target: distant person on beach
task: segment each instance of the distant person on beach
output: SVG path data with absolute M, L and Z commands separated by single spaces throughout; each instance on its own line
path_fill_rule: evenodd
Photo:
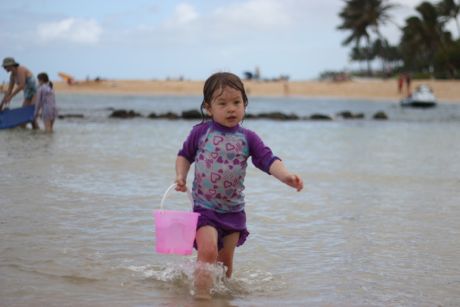
M 283 84 L 283 92 L 285 96 L 289 96 L 289 85 L 288 81 L 284 81 Z
M 24 99 L 22 105 L 23 106 L 33 105 L 37 89 L 35 78 L 30 70 L 16 62 L 14 58 L 8 57 L 3 59 L 3 66 L 6 71 L 10 73 L 10 79 L 8 87 L 0 104 L 0 111 L 7 107 L 15 95 L 22 91 L 24 92 Z M 38 125 L 35 119 L 32 123 L 32 127 L 35 129 L 38 129 Z
M 46 73 L 41 73 L 36 76 L 39 82 L 35 112 L 35 118 L 37 118 L 40 114 L 45 126 L 45 131 L 49 133 L 53 132 L 53 128 L 54 122 L 58 114 L 55 98 L 55 94 L 53 88 L 53 84 Z
M 212 274 L 206 267 L 221 261 L 226 268 L 226 276 L 230 279 L 233 269 L 233 260 L 235 248 L 243 244 L 249 234 L 246 225 L 245 203 L 243 191 L 248 157 L 252 157 L 253 165 L 299 191 L 303 189 L 303 181 L 300 176 L 287 170 L 280 158 L 276 157 L 255 132 L 241 126 L 248 100 L 242 80 L 234 74 L 223 72 L 211 75 L 205 82 L 203 92 L 204 98 L 201 104 L 203 122 L 194 126 L 178 154 L 176 161 L 176 190 L 183 192 L 187 190 L 186 181 L 191 164 L 195 162 L 195 173 L 192 191 L 194 203 L 193 211 L 199 213 L 195 246 L 198 252 L 197 265 L 194 285 L 196 298 L 210 298 L 210 290 L 213 284 Z M 210 119 L 206 120 L 204 110 Z
M 402 92 L 405 80 L 405 74 L 399 74 L 398 83 L 398 93 L 400 93 L 401 95 Z
M 411 77 L 410 73 L 406 73 L 405 76 L 406 92 L 406 93 L 408 96 L 411 95 Z
M 403 89 L 405 86 L 405 92 L 404 94 L 408 96 L 411 95 L 411 75 L 408 73 L 402 73 L 399 75 L 398 82 L 398 91 L 400 94 L 403 93 Z

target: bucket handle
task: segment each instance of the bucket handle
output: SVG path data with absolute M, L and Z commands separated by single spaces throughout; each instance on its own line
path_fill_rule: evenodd
M 174 188 L 178 185 L 175 183 L 171 185 L 170 185 L 164 194 L 161 201 L 160 206 L 160 210 L 163 210 L 164 204 L 165 201 L 167 196 L 173 188 Z M 187 196 L 192 206 L 194 204 L 192 196 L 189 190 L 188 189 L 186 190 Z

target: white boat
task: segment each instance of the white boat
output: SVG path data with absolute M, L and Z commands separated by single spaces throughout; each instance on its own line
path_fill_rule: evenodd
M 437 100 L 433 92 L 429 86 L 423 84 L 418 86 L 414 92 L 407 97 L 401 100 L 400 104 L 404 107 L 410 107 L 427 108 L 436 106 Z

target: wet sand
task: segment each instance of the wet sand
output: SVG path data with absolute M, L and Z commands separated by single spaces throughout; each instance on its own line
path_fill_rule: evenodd
M 329 81 L 296 81 L 284 82 L 262 81 L 245 81 L 246 88 L 250 96 L 290 96 L 348 98 L 372 100 L 381 100 L 398 101 L 405 96 L 407 92 L 399 93 L 396 79 L 380 80 L 357 79 L 350 81 L 335 82 Z M 201 96 L 204 81 L 149 80 L 104 80 L 99 82 L 91 81 L 69 85 L 63 82 L 55 82 L 56 92 L 66 93 L 132 95 L 196 95 Z M 448 80 L 414 80 L 411 86 L 412 90 L 420 84 L 426 84 L 431 87 L 440 102 L 460 103 L 460 81 Z

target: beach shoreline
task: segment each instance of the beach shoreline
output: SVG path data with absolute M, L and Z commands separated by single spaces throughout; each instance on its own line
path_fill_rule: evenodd
M 353 80 L 336 82 L 332 81 L 244 81 L 248 96 L 255 96 L 280 97 L 284 96 L 295 97 L 302 97 L 356 99 L 375 101 L 383 101 L 398 102 L 406 96 L 406 92 L 398 93 L 396 79 L 383 80 L 367 79 L 355 79 Z M 178 80 L 115 80 L 83 81 L 70 85 L 61 81 L 55 81 L 56 93 L 77 94 L 125 95 L 143 95 L 147 96 L 170 95 L 184 95 L 201 96 L 204 81 Z M 411 86 L 412 90 L 421 84 L 426 84 L 432 88 L 440 103 L 460 103 L 460 80 L 414 80 Z

